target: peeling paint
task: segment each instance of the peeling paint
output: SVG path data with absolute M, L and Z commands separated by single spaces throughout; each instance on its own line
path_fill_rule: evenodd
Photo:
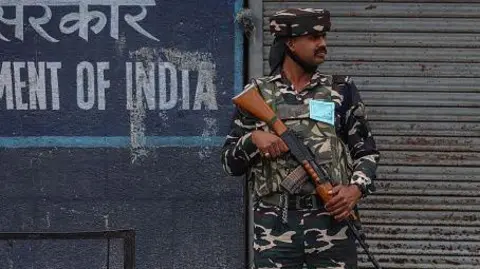
M 162 127 L 167 127 L 169 126 L 168 122 L 169 118 L 166 112 L 167 111 L 162 111 L 158 113 L 159 119 L 160 117 Z
M 78 211 L 74 209 L 69 209 L 62 207 L 61 206 L 60 210 L 67 212 L 71 214 L 82 214 L 83 212 Z
M 121 56 L 123 56 L 125 52 L 127 45 L 125 33 L 121 33 L 118 40 L 115 41 L 116 45 L 115 47 L 118 55 Z
M 175 48 L 171 49 L 163 48 L 159 50 L 165 55 L 166 60 L 172 63 L 182 70 L 199 71 L 200 67 L 200 63 L 204 62 L 213 63 L 213 58 L 211 53 L 189 52 L 181 51 Z
M 147 156 L 149 151 L 146 149 L 145 122 L 146 115 L 145 104 L 140 100 L 136 100 L 136 96 L 132 95 L 133 100 L 132 104 L 133 108 L 130 112 L 130 126 L 131 148 L 131 162 L 132 164 L 138 161 L 139 159 Z M 144 76 L 139 76 L 140 84 L 148 85 L 150 70 L 153 67 L 147 63 L 152 62 L 157 60 L 159 56 L 157 49 L 144 47 L 130 53 L 130 57 L 136 60 L 144 63 L 144 67 L 146 71 Z
M 103 215 L 105 228 L 106 229 L 108 230 L 110 228 L 109 223 L 109 214 L 105 215 Z
M 8 265 L 8 269 L 13 269 L 14 267 L 14 263 L 10 256 L 8 256 L 7 259 Z
M 204 137 L 209 137 L 216 136 L 219 130 L 219 125 L 218 127 L 217 119 L 213 118 L 204 118 L 206 125 L 202 133 L 203 138 Z M 198 151 L 199 158 L 203 160 L 204 159 L 208 158 L 212 154 L 213 148 L 208 146 L 202 146 L 199 152 Z
M 146 62 L 152 62 L 156 61 L 160 59 L 160 50 L 154 48 L 146 47 L 142 47 L 135 51 L 133 51 L 129 52 L 129 57 L 137 61 Z
M 47 228 L 50 228 L 51 227 L 50 212 L 46 212 L 46 216 L 45 216 Z
M 133 102 L 134 109 L 130 111 L 130 125 L 131 147 L 131 160 L 132 164 L 136 162 L 139 158 L 145 157 L 148 155 L 148 151 L 146 148 L 145 125 L 144 121 L 146 117 L 146 113 L 143 104 L 138 102 Z

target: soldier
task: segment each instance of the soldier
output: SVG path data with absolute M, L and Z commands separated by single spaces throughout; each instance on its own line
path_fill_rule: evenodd
M 267 125 L 237 108 L 232 123 L 232 127 L 223 147 L 221 160 L 225 171 L 234 176 L 246 175 L 247 179 L 253 181 L 254 205 L 254 268 L 357 268 L 357 256 L 355 240 L 344 221 L 360 199 L 374 191 L 374 181 L 379 155 L 366 118 L 365 107 L 352 80 L 347 77 L 325 75 L 317 72 L 318 65 L 324 62 L 327 53 L 326 44 L 326 33 L 330 28 L 330 13 L 325 9 L 286 9 L 275 13 L 270 19 L 270 30 L 275 39 L 271 52 L 270 62 L 273 75 L 256 79 L 244 89 L 256 86 L 265 100 L 288 127 L 294 130 L 315 155 L 317 163 L 326 167 L 334 183 L 331 200 L 324 205 L 315 193 L 315 189 L 300 164 L 291 156 L 285 143 L 269 129 Z

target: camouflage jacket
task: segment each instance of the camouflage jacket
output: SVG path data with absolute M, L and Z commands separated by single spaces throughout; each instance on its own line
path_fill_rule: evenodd
M 304 90 L 299 93 L 295 92 L 288 80 L 280 75 L 255 79 L 264 98 L 277 113 L 279 117 L 290 128 L 299 133 L 316 157 L 317 163 L 323 163 L 327 162 L 330 175 L 335 183 L 346 184 L 356 184 L 360 186 L 364 196 L 372 193 L 375 189 L 373 184 L 379 159 L 379 155 L 367 121 L 364 105 L 353 81 L 347 77 L 337 76 L 333 77 L 316 73 Z M 275 160 L 267 160 L 261 157 L 259 151 L 251 141 L 251 131 L 258 130 L 270 131 L 267 125 L 237 108 L 234 115 L 230 132 L 227 137 L 222 150 L 222 161 L 223 169 L 229 174 L 235 176 L 246 174 L 247 178 L 254 181 L 254 189 L 256 196 L 263 196 L 273 193 L 283 193 L 280 182 L 299 165 L 288 153 Z M 332 101 L 335 105 L 334 126 L 310 119 L 308 115 L 308 102 L 313 99 L 317 100 Z M 253 85 L 247 84 L 245 90 Z

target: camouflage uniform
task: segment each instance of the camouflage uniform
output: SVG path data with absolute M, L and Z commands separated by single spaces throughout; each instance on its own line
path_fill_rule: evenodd
M 237 176 L 245 174 L 252 182 L 255 199 L 254 212 L 254 234 L 255 268 L 331 268 L 356 268 L 357 258 L 355 242 L 346 224 L 337 222 L 331 217 L 315 194 L 315 190 L 298 162 L 288 152 L 274 160 L 263 158 L 251 139 L 252 130 L 271 131 L 267 125 L 237 108 L 232 123 L 232 127 L 223 147 L 222 154 L 223 169 L 229 174 Z M 357 184 L 365 197 L 374 191 L 373 181 L 379 156 L 366 118 L 365 107 L 352 80 L 347 77 L 332 76 L 315 73 L 306 89 L 297 94 L 290 82 L 281 74 L 256 79 L 254 83 L 248 84 L 245 89 L 257 86 L 265 100 L 288 127 L 296 132 L 315 155 L 317 163 L 326 167 L 333 181 L 337 184 Z M 320 100 L 335 103 L 334 125 L 310 119 L 309 104 L 310 100 Z M 289 35 L 310 33 L 314 31 L 322 32 L 329 28 L 329 23 L 320 21 L 324 27 L 311 27 L 306 32 L 303 23 L 308 26 L 317 24 L 304 18 L 296 29 L 287 30 Z M 329 12 L 309 9 L 296 10 L 277 12 L 281 15 L 312 13 L 316 15 L 321 14 L 324 21 Z M 284 186 L 285 180 L 294 178 L 302 187 L 290 194 Z M 282 33 L 287 22 L 272 19 L 272 32 Z M 317 15 L 313 20 L 319 20 Z M 292 20 L 292 26 L 297 24 Z

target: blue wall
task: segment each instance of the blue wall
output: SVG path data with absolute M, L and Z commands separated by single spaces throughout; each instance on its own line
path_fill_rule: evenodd
M 242 83 L 242 36 L 234 21 L 234 15 L 241 7 L 242 1 L 229 0 L 181 1 L 119 1 L 118 35 L 112 22 L 114 7 L 101 0 L 89 6 L 90 16 L 94 18 L 84 32 L 78 21 L 79 5 L 61 5 L 62 1 L 43 1 L 52 13 L 51 19 L 36 24 L 28 19 L 44 17 L 45 8 L 38 6 L 23 6 L 23 29 L 13 20 L 20 13 L 13 4 L 23 2 L 3 0 L 0 4 L 7 20 L 0 21 L 0 232 L 42 231 L 90 231 L 134 228 L 137 232 L 136 268 L 244 268 L 245 241 L 243 179 L 225 177 L 220 165 L 220 147 L 228 130 L 232 108 L 231 99 Z M 0 268 L 104 268 L 107 253 L 105 240 L 76 240 L 67 242 L 51 241 L 28 241 L 0 242 Z M 112 241 L 110 268 L 121 268 L 121 245 Z M 141 4 L 145 5 L 145 18 L 134 24 L 134 17 L 142 12 Z

